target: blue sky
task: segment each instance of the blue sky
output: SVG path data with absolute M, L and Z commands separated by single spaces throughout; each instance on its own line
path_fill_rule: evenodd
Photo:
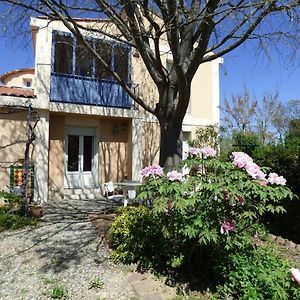
M 258 100 L 267 94 L 275 94 L 277 90 L 279 93 L 279 98 L 283 103 L 293 99 L 300 99 L 300 67 L 299 52 L 297 58 L 293 58 L 283 49 L 281 54 L 274 50 L 270 49 L 268 57 L 263 54 L 258 54 L 255 48 L 246 44 L 234 51 L 228 54 L 224 58 L 224 63 L 220 69 L 220 90 L 221 100 L 223 101 L 225 97 L 229 97 L 233 94 L 241 94 L 246 86 L 252 95 L 255 94 Z
M 264 55 L 258 55 L 254 46 L 246 45 L 228 54 L 224 58 L 224 63 L 220 69 L 220 100 L 222 104 L 224 97 L 229 97 L 233 94 L 241 94 L 245 87 L 259 99 L 266 94 L 274 94 L 278 90 L 281 101 L 285 102 L 292 99 L 300 99 L 300 65 L 299 54 L 297 59 L 292 59 L 286 55 L 280 55 L 275 51 L 269 50 L 269 59 Z M 22 40 L 17 40 L 5 39 L 0 37 L 0 74 L 15 69 L 34 66 L 32 46 L 30 41 L 27 41 L 27 46 L 24 45 Z

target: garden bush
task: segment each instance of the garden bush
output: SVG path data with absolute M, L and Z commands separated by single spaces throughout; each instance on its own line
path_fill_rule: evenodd
M 37 225 L 37 218 L 24 217 L 22 208 L 23 206 L 23 202 L 21 197 L 16 195 L 12 193 L 8 193 L 0 190 L 0 198 L 4 198 L 4 205 L 0 207 L 0 231 L 10 229 L 17 229 L 29 225 Z
M 280 215 L 266 215 L 266 223 L 268 227 L 274 234 L 282 236 L 300 244 L 300 201 L 299 202 L 300 194 L 300 138 L 294 138 L 290 137 L 285 144 L 264 146 L 257 149 L 254 153 L 254 160 L 259 164 L 261 164 L 271 168 L 274 172 L 282 174 L 287 180 L 287 185 L 299 198 L 294 197 L 294 201 L 288 201 L 283 204 L 288 214 Z
M 149 209 L 143 206 L 138 207 L 123 207 L 119 208 L 116 219 L 111 226 L 108 237 L 110 245 L 113 249 L 111 256 L 114 262 L 129 263 L 139 263 L 140 267 L 155 268 L 164 267 L 160 264 L 169 260 L 170 253 L 172 253 L 169 248 L 169 242 L 167 237 L 164 233 L 164 223 Z
M 300 290 L 296 283 L 291 280 L 290 271 L 290 264 L 286 259 L 280 258 L 274 253 L 274 249 L 270 247 L 250 247 L 244 251 L 232 251 L 228 253 L 225 252 L 220 255 L 214 265 L 214 270 L 222 283 L 218 287 L 219 295 L 218 299 L 232 299 L 247 300 L 252 299 L 263 300 L 268 299 L 281 300 L 300 299 Z
M 213 286 L 222 281 L 216 274 L 222 275 L 224 281 L 225 273 L 235 272 L 233 267 L 229 263 L 234 253 L 246 256 L 257 258 L 256 252 L 249 252 L 253 242 L 253 236 L 260 232 L 263 228 L 260 224 L 260 220 L 265 213 L 283 213 L 282 200 L 293 199 L 293 193 L 285 186 L 286 182 L 285 178 L 274 173 L 267 174 L 267 169 L 259 167 L 247 154 L 240 152 L 233 152 L 231 162 L 222 162 L 216 157 L 216 151 L 208 146 L 203 148 L 190 148 L 189 157 L 176 169 L 165 174 L 160 166 L 155 165 L 147 167 L 141 171 L 144 183 L 139 189 L 138 197 L 146 203 L 151 203 L 151 207 L 126 208 L 120 210 L 118 216 L 112 226 L 110 233 L 110 243 L 113 249 L 112 256 L 115 261 L 126 263 L 138 262 L 141 266 L 154 267 L 159 266 L 169 270 L 186 271 L 194 274 L 209 286 Z M 222 274 L 215 266 L 223 264 L 223 268 L 226 272 Z M 292 283 L 291 279 L 285 274 L 285 281 Z M 218 262 L 219 257 L 224 259 Z M 224 285 L 225 290 L 230 288 Z

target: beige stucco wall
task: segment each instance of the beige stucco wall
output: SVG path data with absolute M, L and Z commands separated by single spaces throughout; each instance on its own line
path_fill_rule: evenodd
M 213 107 L 212 102 L 213 92 L 212 85 L 213 87 L 212 76 L 212 63 L 211 62 L 200 65 L 200 66 L 192 81 L 191 98 L 191 116 L 197 119 L 212 120 L 213 116 Z
M 124 180 L 126 178 L 131 178 L 131 159 L 129 154 L 128 147 L 131 147 L 130 136 L 130 122 L 125 119 L 106 119 L 102 118 L 99 123 L 99 177 L 101 183 L 109 181 L 115 181 L 115 182 Z
M 29 70 L 27 71 L 20 71 L 7 76 L 4 81 L 4 85 L 8 86 L 21 87 L 27 87 L 25 86 L 24 85 L 24 80 L 27 79 L 31 80 L 32 82 L 32 86 L 29 88 L 34 88 L 35 81 L 34 70 L 30 71 Z
M 9 186 L 9 175 L 10 171 L 9 166 L 16 163 L 17 165 L 19 160 L 24 160 L 25 150 L 25 144 L 27 139 L 26 132 L 26 117 L 25 113 L 16 113 L 14 114 L 0 114 L 0 190 L 8 191 L 7 186 Z M 31 156 L 32 158 L 33 148 L 31 148 Z
M 65 131 L 65 126 L 74 127 L 85 127 L 96 128 L 97 135 L 96 137 L 98 148 L 99 184 L 108 181 L 120 181 L 126 178 L 131 178 L 131 160 L 128 149 L 131 147 L 130 134 L 130 120 L 118 118 L 106 118 L 94 116 L 81 116 L 58 114 L 50 114 L 50 138 L 49 161 L 49 188 L 52 190 L 61 191 L 64 187 L 64 153 Z
M 49 163 L 49 188 L 52 190 L 58 190 L 58 191 L 62 189 L 64 185 L 64 152 L 65 130 L 65 115 L 57 115 L 51 114 L 49 122 Z
M 133 84 L 138 84 L 138 88 L 139 94 L 143 101 L 152 107 L 156 107 L 155 106 L 158 101 L 158 92 L 157 88 L 148 72 L 144 63 L 140 56 L 140 55 L 136 56 L 132 56 L 132 78 Z M 135 53 L 135 50 L 132 52 Z M 141 108 L 138 109 L 142 110 Z
M 160 135 L 160 131 L 159 124 L 156 122 L 143 122 L 142 130 L 144 131 L 142 132 L 143 138 L 143 153 L 142 158 L 143 156 L 142 165 L 144 167 L 154 164 L 158 164 L 159 160 L 159 151 Z

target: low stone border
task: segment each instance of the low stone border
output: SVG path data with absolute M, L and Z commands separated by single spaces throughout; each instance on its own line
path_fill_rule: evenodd
M 298 249 L 296 250 L 300 251 L 300 244 L 297 244 L 287 239 L 282 238 L 281 236 L 277 236 L 272 234 L 268 234 L 267 239 L 267 240 L 272 241 L 279 245 L 285 246 L 290 249 Z

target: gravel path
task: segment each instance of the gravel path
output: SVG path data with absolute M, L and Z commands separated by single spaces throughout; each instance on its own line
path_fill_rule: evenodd
M 54 288 L 64 289 L 68 295 L 68 299 L 75 300 L 126 299 L 137 299 L 137 295 L 131 284 L 129 284 L 126 272 L 122 271 L 108 260 L 108 254 L 94 226 L 88 219 L 85 213 L 78 214 L 77 219 L 74 213 L 63 217 L 56 209 L 54 218 L 47 218 L 34 228 L 27 228 L 15 231 L 8 231 L 0 233 L 0 299 L 7 300 L 24 299 L 37 300 L 52 299 L 50 295 Z M 103 283 L 102 287 L 89 288 L 90 283 L 93 279 Z

